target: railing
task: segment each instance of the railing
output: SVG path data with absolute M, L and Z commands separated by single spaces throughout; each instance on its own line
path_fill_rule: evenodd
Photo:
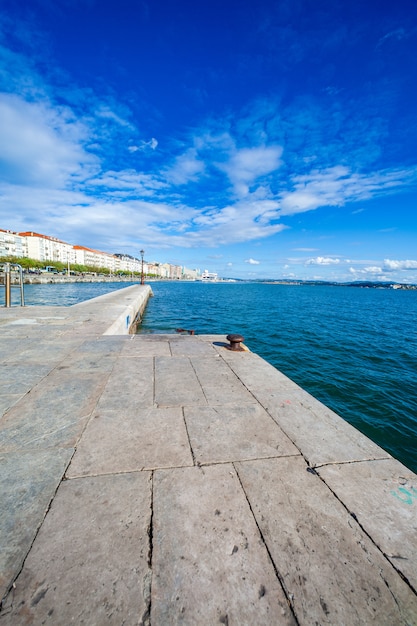
M 23 272 L 22 268 L 19 264 L 6 262 L 4 263 L 0 263 L 0 272 L 4 274 L 5 300 L 5 307 L 11 307 L 11 287 L 20 287 L 20 305 L 25 307 L 24 297 L 24 293 Z M 12 281 L 12 271 L 18 272 L 18 283 L 13 285 Z

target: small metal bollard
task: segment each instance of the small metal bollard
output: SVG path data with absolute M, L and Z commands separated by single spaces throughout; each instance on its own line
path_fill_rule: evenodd
M 244 337 L 242 335 L 238 334 L 230 334 L 225 338 L 231 343 L 228 347 L 229 350 L 234 351 L 243 351 L 245 350 L 241 347 L 240 343 L 244 341 Z

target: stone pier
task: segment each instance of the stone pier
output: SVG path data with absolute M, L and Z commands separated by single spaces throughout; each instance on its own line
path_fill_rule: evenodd
M 417 625 L 417 476 L 253 352 L 229 350 L 226 335 L 240 330 L 227 327 L 223 336 L 128 335 L 130 323 L 149 297 L 149 288 L 137 285 L 73 307 L 16 307 L 0 310 L 0 556 L 1 626 L 26 624 L 147 625 L 327 625 Z

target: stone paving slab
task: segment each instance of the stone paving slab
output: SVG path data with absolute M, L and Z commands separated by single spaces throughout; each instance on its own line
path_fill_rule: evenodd
M 183 337 L 181 336 L 170 341 L 170 345 L 173 356 L 197 356 L 212 357 L 216 356 L 216 349 L 208 342 L 199 340 L 194 337 Z
M 151 490 L 150 473 L 139 473 L 87 478 L 63 482 L 60 487 L 38 536 L 1 614 L 1 624 L 13 626 L 20 624 L 50 624 L 54 626 L 66 626 L 73 624 L 128 626 L 142 624 L 148 610 L 150 586 L 150 574 L 148 562 L 149 546 L 149 528 L 151 516 Z
M 188 468 L 154 472 L 154 498 L 153 563 L 151 624 L 181 624 L 185 625 L 240 624 L 275 625 L 296 624 L 249 508 L 232 464 L 199 468 Z
M 223 359 L 218 355 L 214 358 L 201 358 L 191 357 L 191 363 L 207 400 L 210 405 L 220 405 L 244 403 L 249 403 L 253 404 L 256 400 L 250 392 L 234 373 Z
M 238 377 L 251 391 L 254 396 L 288 435 L 312 466 L 329 463 L 391 458 L 389 454 L 324 405 L 269 364 L 252 353 L 234 353 L 228 352 L 224 357 Z
M 170 406 L 203 405 L 207 403 L 202 389 L 191 363 L 190 359 L 185 357 L 156 357 L 155 362 L 155 401 L 158 406 Z
M 121 354 L 125 357 L 132 356 L 136 357 L 155 356 L 171 356 L 170 343 L 167 341 L 153 340 L 155 341 L 144 340 L 144 336 L 132 335 L 123 345 Z
M 317 470 L 326 483 L 357 519 L 359 523 L 372 538 L 391 562 L 417 590 L 417 478 L 415 474 L 393 459 L 334 465 L 322 467 Z
M 26 363 L 20 364 L 12 368 L 8 365 L 0 363 L 0 396 L 4 394 L 18 394 L 23 395 L 33 388 L 37 384 L 51 371 L 52 367 L 49 365 L 40 365 L 35 367 L 31 364 Z
M 53 447 L 73 447 L 78 439 L 102 392 L 106 378 L 102 372 L 80 372 L 71 369 L 55 370 L 48 378 L 46 382 L 39 385 L 29 394 L 25 396 L 0 419 L 0 431 L 1 449 L 7 451 Z
M 121 416 L 126 411 L 128 412 L 137 411 L 141 408 L 145 408 L 154 406 L 154 363 L 152 357 L 130 358 L 125 358 L 121 357 L 113 367 L 110 377 L 100 396 L 97 406 L 97 411 L 118 411 Z
M 389 458 L 389 454 L 324 405 L 302 389 L 299 388 L 293 391 L 275 392 L 273 397 L 268 397 L 264 394 L 255 394 L 274 419 L 285 431 L 294 442 L 311 465 L 315 467 L 328 463 L 343 462 Z M 332 446 L 327 445 L 328 441 L 332 441 Z
M 67 465 L 73 453 L 72 449 L 58 450 L 22 451 L 0 454 L 0 491 L 1 495 L 0 518 L 0 598 L 5 594 L 19 571 L 35 537 L 37 531 L 45 515 Z
M 126 472 L 147 469 L 193 465 L 193 461 L 181 407 L 172 408 L 143 409 L 139 412 L 135 411 L 113 411 L 105 410 L 98 412 L 90 421 L 78 444 L 76 452 L 67 473 L 68 478 L 79 476 Z
M 3 414 L 11 408 L 21 399 L 23 394 L 3 394 L 3 392 L 0 396 L 0 420 Z
M 240 479 L 264 539 L 294 607 L 299 624 L 348 624 L 354 626 L 374 624 L 391 626 L 395 624 L 415 624 L 417 617 L 417 599 L 415 595 L 339 501 L 316 474 L 309 472 L 305 460 L 299 457 L 261 460 L 236 464 Z
M 71 351 L 78 348 L 80 344 L 79 340 L 70 339 L 64 340 L 61 338 L 50 338 L 48 333 L 48 337 L 40 337 L 20 342 L 15 341 L 15 346 L 14 350 L 5 355 L 2 350 L 2 364 L 11 369 L 23 365 L 35 367 L 42 366 L 48 366 L 51 370 L 57 364 L 61 362 Z M 39 351 L 40 341 L 42 346 L 42 356 Z
M 214 340 L 214 345 L 221 356 L 229 365 L 234 372 L 244 384 L 250 383 L 251 392 L 255 394 L 259 393 L 274 394 L 277 390 L 282 390 L 299 388 L 294 382 L 255 353 L 247 351 L 239 352 L 235 352 L 225 349 L 225 344 Z
M 225 462 L 230 461 L 300 454 L 298 450 L 264 410 L 257 404 L 246 404 L 241 406 L 191 407 L 185 407 L 184 412 L 191 444 L 196 461 L 201 464 Z

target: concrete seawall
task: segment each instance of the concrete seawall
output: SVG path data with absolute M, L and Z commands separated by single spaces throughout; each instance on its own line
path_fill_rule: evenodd
M 139 279 L 126 276 L 108 276 L 80 275 L 73 275 L 69 276 L 60 274 L 48 273 L 41 273 L 39 274 L 23 274 L 23 280 L 24 284 L 56 284 L 89 283 L 120 283 L 137 281 Z M 12 284 L 18 284 L 20 279 L 13 273 L 12 278 Z M 0 275 L 0 285 L 4 284 L 4 277 Z
M 254 353 L 228 351 L 225 336 L 126 335 L 127 318 L 143 306 L 144 288 L 136 285 L 73 307 L 31 307 L 0 310 L 1 383 L 0 388 L 0 559 L 1 625 L 32 624 L 160 625 L 171 624 L 252 624 L 417 625 L 417 476 Z
M 103 335 L 124 335 L 129 334 L 135 321 L 141 317 L 152 292 L 149 286 L 142 286 L 134 285 L 117 291 L 104 294 L 93 299 L 82 302 L 70 307 L 75 311 L 84 313 L 88 311 L 94 318 L 95 320 L 99 319 L 114 320 L 104 332 Z

